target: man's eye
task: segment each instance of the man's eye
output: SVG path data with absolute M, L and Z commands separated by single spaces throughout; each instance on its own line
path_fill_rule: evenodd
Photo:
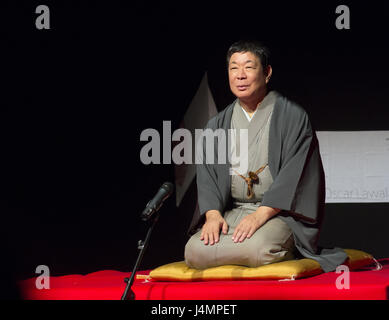
M 237 67 L 231 67 L 230 70 L 238 69 L 237 68 Z
M 248 68 L 253 68 L 255 67 L 249 66 L 245 67 Z

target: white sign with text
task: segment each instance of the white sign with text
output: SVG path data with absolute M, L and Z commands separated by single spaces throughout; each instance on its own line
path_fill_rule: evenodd
M 389 202 L 389 131 L 318 131 L 317 135 L 326 178 L 326 203 L 359 203 L 382 202 Z

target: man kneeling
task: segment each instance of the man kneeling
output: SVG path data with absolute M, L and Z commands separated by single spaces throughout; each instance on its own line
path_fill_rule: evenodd
M 230 264 L 254 267 L 295 258 L 294 254 L 317 260 L 325 272 L 332 271 L 348 257 L 341 248 L 319 250 L 317 246 L 318 237 L 324 212 L 325 188 L 324 173 L 315 132 L 304 109 L 275 91 L 269 91 L 267 87 L 272 74 L 272 68 L 269 61 L 269 50 L 257 41 L 240 41 L 232 45 L 227 52 L 227 63 L 230 89 L 237 99 L 209 121 L 205 129 L 218 130 L 248 130 L 248 166 L 246 172 L 239 172 L 239 163 L 222 165 L 204 163 L 196 165 L 198 197 L 200 215 L 192 220 L 191 237 L 185 247 L 185 260 L 188 266 L 200 269 Z M 239 138 L 231 142 L 240 150 Z M 213 155 L 219 155 L 216 143 Z

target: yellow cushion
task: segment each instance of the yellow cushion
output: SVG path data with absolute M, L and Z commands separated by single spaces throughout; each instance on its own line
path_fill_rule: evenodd
M 159 281 L 193 281 L 216 280 L 265 279 L 297 279 L 317 275 L 323 272 L 318 262 L 312 259 L 305 259 L 284 261 L 252 268 L 248 267 L 232 265 L 227 265 L 201 270 L 190 268 L 186 265 L 184 261 L 176 262 L 163 265 L 151 271 L 149 276 L 152 280 Z M 351 270 L 359 268 L 373 263 L 374 259 L 370 254 L 359 250 L 351 249 L 344 249 L 348 256 L 348 258 L 344 264 L 348 266 Z

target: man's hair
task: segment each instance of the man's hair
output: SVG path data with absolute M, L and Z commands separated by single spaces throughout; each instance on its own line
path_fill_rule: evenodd
M 265 72 L 267 67 L 270 63 L 270 50 L 264 45 L 260 42 L 256 40 L 241 40 L 236 42 L 231 45 L 227 52 L 227 67 L 229 66 L 229 62 L 231 57 L 234 53 L 241 52 L 250 52 L 257 56 L 259 59 L 261 63 L 264 70 Z

